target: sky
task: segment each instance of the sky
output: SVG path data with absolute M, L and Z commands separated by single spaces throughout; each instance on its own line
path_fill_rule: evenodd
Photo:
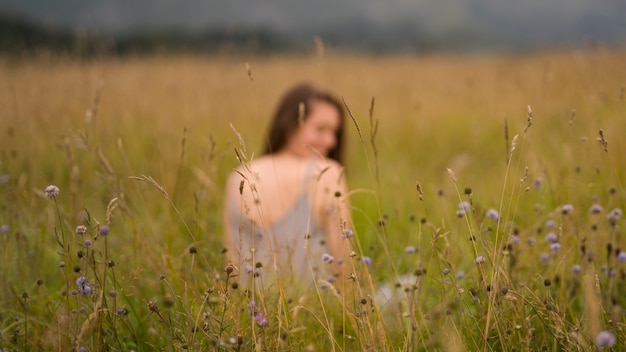
M 383 42 L 392 38 L 426 35 L 434 37 L 458 37 L 469 36 L 504 42 L 508 41 L 541 45 L 560 44 L 576 44 L 590 38 L 601 42 L 626 44 L 626 0 L 321 0 L 309 1 L 287 0 L 66 0 L 0 0 L 0 11 L 27 16 L 39 22 L 103 33 L 118 33 L 139 28 L 174 28 L 192 31 L 215 29 L 264 29 L 281 33 L 291 38 L 308 39 L 317 34 L 331 34 L 349 41 L 361 36 L 363 41 L 371 40 Z

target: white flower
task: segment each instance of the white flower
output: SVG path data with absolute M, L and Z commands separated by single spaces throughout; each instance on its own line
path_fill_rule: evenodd
M 58 195 L 59 193 L 59 189 L 57 186 L 53 185 L 50 185 L 46 187 L 44 191 L 45 194 L 48 198 L 52 198 Z

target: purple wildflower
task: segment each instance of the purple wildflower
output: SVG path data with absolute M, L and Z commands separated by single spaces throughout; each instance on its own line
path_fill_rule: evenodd
M 9 226 L 6 224 L 2 224 L 4 225 L 0 226 L 0 233 L 5 234 L 9 232 Z
M 88 296 L 92 293 L 92 287 L 89 285 L 84 285 L 83 289 L 82 290 L 83 295 Z
M 83 276 L 79 277 L 76 281 L 76 283 L 79 288 L 83 287 L 86 283 L 86 278 Z
M 408 246 L 405 248 L 405 252 L 409 254 L 413 254 L 417 252 L 417 249 L 413 246 Z
M 618 254 L 617 260 L 621 263 L 622 263 L 626 262 L 626 252 L 622 251 Z
M 365 265 L 370 266 L 372 263 L 372 259 L 370 257 L 366 256 L 364 256 L 363 258 L 362 256 L 362 261 Z
M 608 331 L 601 331 L 597 336 L 596 340 L 596 344 L 598 348 L 608 347 L 612 347 L 616 342 L 616 338 L 615 336 L 612 332 Z
M 248 304 L 248 314 L 250 315 L 254 315 L 257 313 L 258 309 L 258 307 L 255 301 L 250 301 Z
M 105 225 L 99 227 L 99 232 L 98 230 L 99 235 L 104 236 L 108 235 L 109 233 L 109 227 Z
M 572 213 L 574 209 L 573 205 L 571 204 L 566 204 L 561 207 L 562 214 L 567 215 Z
M 249 274 L 253 273 L 254 269 L 252 265 L 248 264 L 247 264 L 244 269 L 245 273 Z
M 354 236 L 354 231 L 351 229 L 345 229 L 342 234 L 342 238 L 350 238 Z
M 512 244 L 517 244 L 521 241 L 520 240 L 519 236 L 515 235 L 511 235 L 509 238 L 509 242 Z
M 465 278 L 466 276 L 466 274 L 462 271 L 458 271 L 455 276 L 455 277 L 457 280 L 461 280 Z
M 558 235 L 552 231 L 545 236 L 545 241 L 549 243 L 554 243 L 558 242 Z
M 615 226 L 618 220 L 621 218 L 622 214 L 622 210 L 619 208 L 615 208 L 607 215 L 607 219 L 609 223 L 611 226 Z
M 597 204 L 594 204 L 590 207 L 589 212 L 593 214 L 598 214 L 602 212 L 603 211 L 603 207 L 601 205 Z
M 574 265 L 573 265 L 571 270 L 573 274 L 578 275 L 580 273 L 581 269 L 580 265 L 576 264 Z
M 551 229 L 555 227 L 556 226 L 556 222 L 554 220 L 550 219 L 545 222 L 545 226 L 547 229 Z
M 533 188 L 536 190 L 540 190 L 543 186 L 543 180 L 540 176 L 539 178 L 536 178 L 533 182 Z
M 545 264 L 546 262 L 547 264 L 550 258 L 549 254 L 545 253 L 541 253 L 540 257 L 540 261 Z
M 494 209 L 490 209 L 486 212 L 486 216 L 491 219 L 495 221 L 498 221 L 499 219 L 499 213 Z
M 92 241 L 88 239 L 84 241 L 83 245 L 86 247 L 88 247 L 92 245 Z
M 471 210 L 471 205 L 469 202 L 465 201 L 462 202 L 458 204 L 458 209 L 456 212 L 456 216 L 459 217 L 459 218 L 464 216 L 465 214 L 470 212 Z
M 332 263 L 334 259 L 330 254 L 326 253 L 322 255 L 322 261 L 326 263 Z
M 53 185 L 50 185 L 45 188 L 44 192 L 47 197 L 50 198 L 56 197 L 59 193 L 59 189 L 57 186 Z
M 259 312 L 254 316 L 254 320 L 260 325 L 258 326 L 264 327 L 268 326 L 268 321 L 266 317 L 265 317 Z
M 556 242 L 550 245 L 550 249 L 552 253 L 555 253 L 559 251 L 561 247 L 560 243 Z
M 535 238 L 533 237 L 531 237 L 527 239 L 527 241 L 528 245 L 533 246 L 536 242 Z

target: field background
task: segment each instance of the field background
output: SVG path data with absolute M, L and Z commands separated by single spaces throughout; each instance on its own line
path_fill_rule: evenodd
M 626 53 L 589 47 L 589 49 L 511 56 L 452 55 L 392 56 L 316 55 L 241 58 L 193 56 L 78 60 L 44 57 L 31 60 L 4 59 L 0 63 L 0 171 L 2 175 L 0 224 L 7 225 L 1 233 L 0 348 L 11 350 L 154 350 L 207 349 L 252 350 L 396 350 L 558 350 L 566 345 L 576 350 L 592 350 L 601 329 L 611 331 L 619 338 L 614 350 L 624 349 L 624 269 L 612 254 L 625 247 L 621 219 L 612 227 L 605 218 L 613 208 L 624 208 L 626 105 Z M 260 151 L 264 131 L 281 92 L 302 79 L 318 83 L 344 98 L 356 122 L 348 116 L 346 168 L 360 255 L 373 259 L 360 278 L 365 288 L 397 280 L 397 275 L 423 270 L 415 284 L 416 304 L 405 308 L 415 320 L 398 317 L 391 324 L 374 314 L 364 323 L 354 323 L 359 304 L 336 307 L 332 295 L 316 292 L 298 301 L 312 313 L 301 320 L 283 312 L 271 292 L 266 297 L 269 327 L 261 327 L 243 312 L 247 302 L 225 282 L 221 216 L 223 185 L 227 174 L 238 165 L 233 149 L 246 150 L 248 157 Z M 63 294 L 76 287 L 77 266 L 97 290 L 90 298 Z M 556 220 L 561 250 L 553 254 L 544 240 L 546 220 Z M 94 244 L 86 249 L 73 230 L 84 223 Z M 465 218 L 455 215 L 460 201 L 471 201 L 472 209 Z M 520 235 L 519 249 L 502 251 L 514 231 Z M 42 190 L 51 183 L 61 189 L 55 199 L 47 199 Z M 500 212 L 499 224 L 484 216 L 490 207 Z M 95 236 L 101 223 L 111 229 L 109 236 Z M 587 211 L 595 202 L 604 208 L 598 216 Z M 329 310 L 330 318 L 324 320 L 316 301 Z M 483 266 L 474 264 L 476 254 L 488 257 Z M 573 264 L 584 265 L 578 277 L 570 272 Z M 573 214 L 562 215 L 564 204 L 573 204 Z M 406 246 L 417 246 L 417 254 L 404 253 Z M 460 270 L 466 273 L 466 279 L 453 279 Z M 530 237 L 537 239 L 535 247 L 525 244 Z M 607 151 L 598 140 L 602 129 Z M 549 261 L 541 262 L 541 253 L 548 253 Z M 370 138 L 377 122 L 374 146 Z M 583 244 L 593 256 L 580 252 Z M 529 106 L 533 123 L 528 128 Z

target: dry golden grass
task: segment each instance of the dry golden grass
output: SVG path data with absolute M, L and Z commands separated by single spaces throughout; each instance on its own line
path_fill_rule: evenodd
M 4 198 L 0 222 L 12 225 L 0 254 L 6 261 L 0 271 L 10 284 L 0 292 L 0 305 L 7 311 L 26 314 L 17 302 L 21 291 L 29 292 L 34 311 L 43 311 L 43 292 L 31 284 L 42 277 L 55 297 L 60 297 L 64 281 L 60 276 L 53 234 L 63 227 L 69 232 L 89 214 L 90 224 L 109 222 L 113 230 L 107 239 L 110 254 L 120 266 L 118 303 L 133 311 L 134 339 L 150 346 L 168 342 L 172 351 L 185 345 L 206 347 L 188 325 L 201 316 L 205 289 L 215 289 L 212 299 L 223 309 L 223 319 L 234 331 L 219 331 L 219 336 L 242 334 L 250 350 L 254 347 L 236 303 L 214 277 L 226 264 L 221 253 L 221 188 L 228 173 L 237 163 L 232 149 L 240 143 L 230 124 L 238 131 L 250 154 L 259 151 L 264 131 L 280 93 L 296 81 L 309 80 L 328 87 L 345 99 L 360 129 L 348 118 L 347 172 L 362 254 L 373 257 L 372 276 L 374 283 L 395 279 L 391 266 L 401 274 L 421 270 L 414 293 L 413 320 L 395 330 L 385 330 L 381 321 L 368 321 L 367 331 L 348 332 L 365 337 L 360 346 L 329 326 L 319 327 L 314 315 L 317 301 L 302 299 L 302 326 L 276 318 L 295 338 L 283 340 L 280 331 L 262 337 L 253 329 L 258 346 L 302 348 L 323 340 L 322 346 L 339 350 L 364 350 L 366 342 L 383 349 L 502 350 L 523 343 L 522 350 L 569 344 L 582 351 L 590 348 L 599 329 L 623 330 L 623 314 L 607 304 L 624 283 L 592 290 L 590 278 L 601 271 L 601 263 L 585 266 L 584 286 L 571 297 L 571 264 L 583 262 L 579 252 L 581 237 L 590 236 L 586 245 L 601 257 L 608 239 L 588 235 L 588 227 L 599 219 L 585 213 L 595 199 L 608 211 L 624 203 L 626 107 L 626 53 L 595 48 L 517 56 L 458 56 L 444 55 L 373 57 L 342 55 L 283 57 L 156 57 L 79 61 L 49 58 L 18 62 L 5 59 L 0 64 L 0 175 L 10 175 L 9 185 L 1 185 Z M 540 246 L 516 252 L 519 264 L 510 272 L 501 248 L 509 241 L 509 221 L 515 223 L 524 239 L 534 236 L 542 246 L 544 233 L 537 233 L 547 219 L 558 219 L 563 254 L 548 265 L 539 264 Z M 30 345 L 61 348 L 55 339 L 59 329 L 41 315 L 31 328 L 31 334 L 45 336 Z M 61 187 L 60 216 L 40 192 L 49 183 Z M 146 317 L 155 312 L 173 314 L 175 324 L 167 329 Z M 455 217 L 456 204 L 471 199 L 474 211 L 466 220 Z M 438 274 L 445 268 L 469 273 L 466 281 L 452 281 Z M 369 117 L 372 98 L 379 126 L 373 150 Z M 492 228 L 484 212 L 493 207 L 507 222 Z M 511 290 L 501 298 L 485 294 L 488 283 Z M 574 204 L 576 217 L 560 216 L 563 204 Z M 407 244 L 420 248 L 414 260 L 403 253 Z M 599 234 L 622 230 L 597 222 Z M 482 303 L 473 305 L 469 292 L 476 289 Z M 565 284 L 544 285 L 545 280 L 559 276 Z M 543 179 L 544 189 L 534 192 L 532 182 Z M 484 267 L 474 263 L 475 255 L 485 255 Z M 526 131 L 528 106 L 532 109 L 532 124 Z M 602 129 L 607 149 L 597 140 Z M 116 211 L 106 211 L 115 197 Z M 614 245 L 626 248 L 619 235 Z M 0 327 L 10 333 L 16 324 Z M 466 240 L 472 234 L 479 239 L 473 243 Z M 326 307 L 340 305 L 331 298 Z

